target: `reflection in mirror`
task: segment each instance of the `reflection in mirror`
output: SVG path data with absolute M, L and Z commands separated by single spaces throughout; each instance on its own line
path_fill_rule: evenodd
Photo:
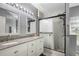
M 79 56 L 79 3 L 70 3 L 69 13 L 70 19 L 70 23 L 69 21 L 70 25 L 70 35 L 76 36 L 76 39 L 73 40 L 73 44 L 72 48 L 73 46 L 72 50 L 75 51 L 74 54 Z M 75 41 L 74 42 L 74 40 L 75 40 Z M 71 53 L 72 53 L 72 52 L 71 51 Z
M 36 33 L 36 24 L 34 19 L 28 18 L 27 17 L 28 21 L 28 32 L 32 33 Z
M 0 28 L 0 34 L 11 33 L 18 33 L 18 15 L 10 11 L 0 8 L 0 26 L 1 30 Z

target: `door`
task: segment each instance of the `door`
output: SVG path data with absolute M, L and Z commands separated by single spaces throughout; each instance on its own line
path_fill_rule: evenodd
M 43 19 L 45 20 L 41 20 L 40 23 L 40 30 L 41 34 L 40 32 L 41 36 L 45 37 L 44 38 L 44 46 L 45 48 L 54 49 L 54 45 L 53 32 L 53 20 L 51 19 Z
M 63 53 L 64 49 L 64 32 L 63 19 L 60 19 L 60 17 L 56 17 L 58 18 L 54 18 L 53 21 L 53 26 L 54 38 L 54 48 L 59 51 L 62 51 Z

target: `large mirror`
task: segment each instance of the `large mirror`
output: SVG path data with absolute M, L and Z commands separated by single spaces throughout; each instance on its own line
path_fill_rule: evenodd
M 2 8 L 0 8 L 0 34 L 11 33 L 18 33 L 18 24 L 19 16 L 17 14 L 10 11 L 6 10 Z

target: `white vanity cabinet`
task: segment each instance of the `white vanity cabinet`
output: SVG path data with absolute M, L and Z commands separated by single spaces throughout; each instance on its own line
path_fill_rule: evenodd
M 37 48 L 36 52 L 37 50 L 36 55 L 41 55 L 39 54 L 43 53 L 43 41 L 44 43 L 43 39 L 39 39 L 41 40 L 37 40 Z
M 44 47 L 47 48 L 54 49 L 54 35 L 50 33 L 46 34 L 44 34 L 40 33 L 40 36 L 44 37 L 43 41 L 44 39 Z
M 37 44 L 36 40 L 33 41 L 28 43 L 28 56 L 32 56 L 36 55 L 36 42 Z
M 19 44 L 15 46 L 8 48 L 0 50 L 0 56 L 38 56 L 43 53 L 43 39 L 41 38 L 37 38 L 37 39 L 30 41 L 27 42 L 22 44 Z M 26 37 L 25 39 L 27 40 Z M 19 39 L 18 38 L 18 40 L 19 40 Z
M 21 44 L 10 48 L 5 48 L 7 49 L 0 50 L 0 56 L 27 56 L 27 43 L 23 43 L 25 44 Z
M 37 56 L 43 53 L 43 39 L 37 39 L 39 40 L 35 40 L 33 41 L 28 43 L 28 56 Z

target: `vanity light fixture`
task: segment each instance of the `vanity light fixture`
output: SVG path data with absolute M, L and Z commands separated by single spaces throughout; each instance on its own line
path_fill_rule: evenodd
M 24 7 L 20 6 L 21 9 Z
M 20 5 L 16 4 L 16 8 L 19 8 L 19 6 Z
M 33 16 L 33 11 L 32 14 Z
M 26 8 L 25 8 L 22 6 L 16 3 L 5 3 L 7 4 L 20 10 L 28 14 L 33 16 L 33 12 L 27 9 L 26 11 Z
M 14 3 L 10 3 L 11 6 L 16 7 L 16 4 Z
M 25 8 L 22 10 L 26 12 L 26 8 Z

